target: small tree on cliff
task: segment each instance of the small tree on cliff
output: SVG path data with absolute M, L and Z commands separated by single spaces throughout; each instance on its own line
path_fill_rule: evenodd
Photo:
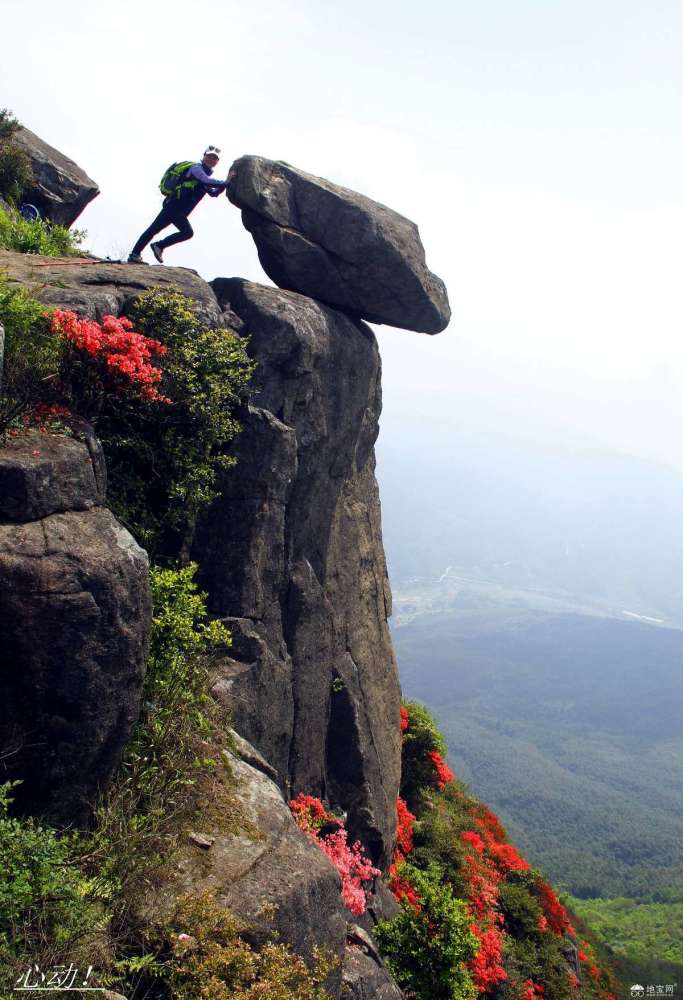
M 20 124 L 8 109 L 0 109 L 0 196 L 12 202 L 19 202 L 24 192 L 33 183 L 33 174 L 29 157 L 14 140 L 17 133 L 21 128 Z

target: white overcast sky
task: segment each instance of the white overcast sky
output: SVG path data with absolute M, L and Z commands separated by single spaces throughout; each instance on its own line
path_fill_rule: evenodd
M 79 162 L 99 184 L 103 193 L 81 217 L 93 251 L 122 256 L 159 209 L 158 178 L 170 161 L 198 156 L 209 142 L 225 150 L 220 174 L 244 152 L 282 159 L 380 200 L 419 223 L 430 267 L 446 280 L 454 313 L 450 329 L 436 338 L 378 327 L 385 368 L 385 426 L 413 425 L 417 434 L 428 435 L 430 421 L 467 431 L 592 442 L 683 466 L 683 390 L 681 274 L 683 235 L 683 4 L 658 0 L 463 0 L 408 2 L 263 0 L 252 10 L 243 2 L 97 2 L 4 0 L 0 14 L 3 41 L 0 98 L 26 125 Z M 197 238 L 167 255 L 168 262 L 195 267 L 206 277 L 237 275 L 266 282 L 250 238 L 227 199 L 205 200 L 193 216 Z

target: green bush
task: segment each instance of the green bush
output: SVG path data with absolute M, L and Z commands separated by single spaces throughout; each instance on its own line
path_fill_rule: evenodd
M 445 758 L 447 754 L 447 745 L 434 719 L 422 704 L 412 701 L 403 701 L 409 716 L 409 726 L 403 737 L 401 794 L 413 812 L 419 807 L 421 798 L 425 790 L 433 787 L 434 767 L 427 757 L 430 752 L 435 751 Z
M 20 962 L 54 963 L 77 946 L 78 942 L 89 934 L 106 926 L 106 912 L 89 897 L 90 884 L 78 868 L 71 863 L 72 842 L 67 838 L 59 839 L 52 829 L 42 826 L 32 818 L 22 819 L 10 817 L 8 813 L 13 783 L 0 785 L 0 995 L 4 996 L 4 984 L 14 983 L 20 972 Z
M 96 428 L 106 453 L 109 471 L 109 498 L 114 511 L 156 560 L 187 560 L 197 513 L 217 496 L 216 484 L 218 473 L 235 463 L 224 451 L 241 428 L 234 413 L 244 398 L 254 365 L 246 353 L 246 343 L 228 329 L 204 329 L 194 304 L 178 291 L 155 289 L 140 296 L 131 317 L 137 331 L 162 342 L 168 349 L 162 364 L 165 373 L 159 389 L 174 402 L 169 406 L 130 404 L 112 399 L 97 417 Z
M 0 320 L 5 332 L 4 364 L 0 388 L 0 437 L 14 423 L 41 403 L 49 403 L 53 401 L 64 348 L 64 343 L 50 332 L 49 318 L 45 307 L 30 297 L 24 289 L 14 288 L 4 280 L 0 280 Z
M 56 257 L 75 255 L 86 234 L 81 230 L 71 230 L 61 225 L 40 220 L 28 221 L 15 211 L 6 212 L 0 209 L 0 248 L 25 253 Z
M 20 128 L 20 124 L 8 109 L 0 109 L 0 195 L 11 202 L 18 203 L 24 193 L 32 184 L 34 179 L 30 159 L 25 151 L 20 148 L 13 140 Z
M 337 962 L 317 952 L 314 970 L 309 969 L 302 959 L 283 944 L 266 943 L 258 952 L 240 936 L 240 926 L 231 914 L 218 905 L 210 895 L 205 893 L 199 896 L 187 896 L 180 900 L 162 944 L 165 959 L 150 968 L 167 985 L 174 1000 L 297 1000 L 324 1000 L 328 995 L 322 986 Z
M 471 921 L 465 902 L 456 898 L 450 885 L 444 880 L 441 868 L 434 864 L 422 872 L 408 863 L 399 867 L 399 876 L 411 883 L 422 901 L 419 913 L 405 900 L 401 902 L 401 910 L 392 920 L 381 922 L 376 929 L 376 936 L 386 962 L 398 983 L 415 1000 L 469 1000 L 475 993 L 474 983 L 464 964 L 477 954 L 478 941 L 469 928 Z
M 464 866 L 464 857 L 466 850 L 460 836 L 464 830 L 471 828 L 471 820 L 463 808 L 462 799 L 457 797 L 460 793 L 458 784 L 454 783 L 438 794 L 433 795 L 430 801 L 430 808 L 421 811 L 415 827 L 414 841 L 415 847 L 410 859 L 419 867 L 426 867 L 433 862 L 439 864 L 458 896 L 465 896 L 467 889 L 467 878 Z
M 536 938 L 541 940 L 541 933 L 538 928 L 539 922 L 542 912 L 536 895 L 531 890 L 529 883 L 533 876 L 526 872 L 519 872 L 514 877 L 510 874 L 507 881 L 503 881 L 499 887 L 498 894 L 498 904 L 505 920 L 505 925 L 508 932 L 516 938 Z
M 96 875 L 98 889 L 107 898 L 124 898 L 128 888 L 169 854 L 182 819 L 192 809 L 192 796 L 202 770 L 217 763 L 204 757 L 202 738 L 212 734 L 211 712 L 215 703 L 208 694 L 208 667 L 216 647 L 228 648 L 231 643 L 230 633 L 220 622 L 207 620 L 206 595 L 198 590 L 194 577 L 198 567 L 193 564 L 178 570 L 152 568 L 151 576 L 153 607 L 151 646 L 144 688 L 142 713 L 116 779 L 97 808 L 95 830 L 88 852 Z

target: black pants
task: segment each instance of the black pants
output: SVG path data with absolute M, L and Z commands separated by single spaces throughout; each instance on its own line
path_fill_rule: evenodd
M 140 254 L 154 236 L 170 225 L 175 226 L 179 231 L 158 242 L 159 246 L 163 249 L 175 244 L 191 239 L 194 233 L 187 217 L 183 212 L 181 207 L 177 205 L 165 205 L 150 226 L 145 230 L 136 243 L 132 250 L 132 254 Z

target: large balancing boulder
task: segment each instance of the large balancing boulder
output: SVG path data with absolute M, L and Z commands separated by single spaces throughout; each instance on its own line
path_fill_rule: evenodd
M 451 319 L 445 283 L 428 270 L 417 225 L 394 211 L 358 193 L 309 174 L 286 163 L 249 155 L 240 158 L 231 166 L 228 196 L 242 210 L 243 224 L 254 237 L 262 267 L 277 286 L 304 294 L 367 321 L 433 334 L 442 331 Z
M 35 205 L 47 219 L 67 227 L 71 226 L 89 203 L 99 194 L 99 187 L 75 162 L 45 142 L 27 128 L 21 128 L 13 140 L 29 157 L 34 178 L 34 185 L 25 195 L 25 200 Z

